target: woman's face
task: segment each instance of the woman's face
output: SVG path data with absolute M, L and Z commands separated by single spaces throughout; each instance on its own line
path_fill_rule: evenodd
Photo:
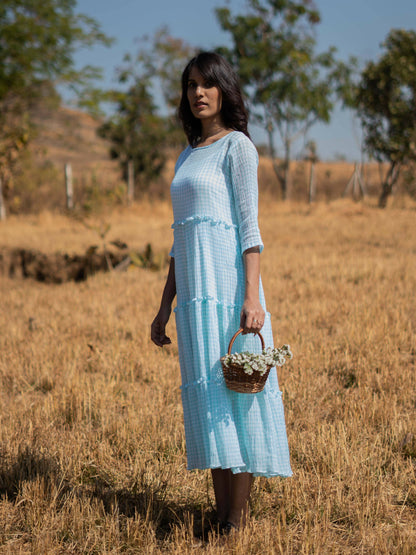
M 191 69 L 188 79 L 187 92 L 187 96 L 192 114 L 197 118 L 203 120 L 215 117 L 220 114 L 222 102 L 222 94 L 220 88 L 206 81 L 195 66 Z

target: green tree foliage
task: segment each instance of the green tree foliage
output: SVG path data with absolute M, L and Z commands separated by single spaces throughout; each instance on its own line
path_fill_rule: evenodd
M 146 191 L 150 184 L 162 171 L 166 161 L 169 148 L 182 146 L 184 142 L 184 135 L 178 124 L 176 113 L 181 93 L 181 74 L 186 63 L 195 51 L 182 40 L 172 37 L 166 28 L 162 28 L 151 38 L 145 37 L 136 55 L 125 55 L 124 66 L 117 72 L 120 86 L 128 85 L 126 91 L 118 90 L 111 92 L 116 106 L 115 113 L 102 126 L 99 131 L 100 135 L 112 141 L 110 155 L 119 161 L 126 178 L 128 162 L 133 160 L 136 189 L 141 192 Z M 157 97 L 160 101 L 158 106 L 153 99 Z
M 148 76 L 155 76 L 159 82 L 159 84 L 167 109 L 171 112 L 176 112 L 179 105 L 181 94 L 181 76 L 186 63 L 196 54 L 196 49 L 181 39 L 176 38 L 170 35 L 168 28 L 164 27 L 156 32 L 154 36 L 150 41 L 149 47 L 143 49 L 138 53 L 137 60 L 142 62 L 146 66 Z
M 58 102 L 56 85 L 65 84 L 72 86 L 78 94 L 89 98 L 88 92 L 91 80 L 99 76 L 100 72 L 96 67 L 87 66 L 80 70 L 75 70 L 73 58 L 76 49 L 83 46 L 90 46 L 98 42 L 108 45 L 111 41 L 101 31 L 94 19 L 75 12 L 76 0 L 2 0 L 0 4 L 0 178 L 6 185 L 10 184 L 13 173 L 13 168 L 30 139 L 33 129 L 31 125 L 30 114 L 36 103 L 42 99 L 53 98 Z
M 357 89 L 355 103 L 364 131 L 364 142 L 367 152 L 380 162 L 388 162 L 389 167 L 382 184 L 382 190 L 379 200 L 379 206 L 384 207 L 404 165 L 416 161 L 416 32 L 399 29 L 395 29 L 390 31 L 383 45 L 384 51 L 379 60 L 369 62 L 364 69 Z
M 159 175 L 165 165 L 165 155 L 163 147 L 165 136 L 165 120 L 157 115 L 152 95 L 149 91 L 150 84 L 148 79 L 142 78 L 131 85 L 126 92 L 112 92 L 117 105 L 116 113 L 101 126 L 98 131 L 99 135 L 111 141 L 110 155 L 114 159 L 118 159 L 123 172 L 123 177 L 127 179 L 129 161 L 133 161 L 135 184 L 140 191 L 145 191 L 153 179 Z
M 335 61 L 335 48 L 317 54 L 314 30 L 321 17 L 311 0 L 249 0 L 247 13 L 233 16 L 228 8 L 217 9 L 216 14 L 222 29 L 230 33 L 233 41 L 233 47 L 219 49 L 238 69 L 240 78 L 250 102 L 255 120 L 268 131 L 269 148 L 276 175 L 281 186 L 282 197 L 286 198 L 288 192 L 291 149 L 293 142 L 308 131 L 312 125 L 318 121 L 328 122 L 337 96 L 345 89 L 348 82 L 350 70 L 348 65 Z M 276 159 L 275 136 L 276 130 L 280 136 L 283 147 L 282 163 L 278 163 Z
M 135 67 L 142 66 L 145 75 L 151 80 L 154 93 L 163 99 L 161 111 L 166 116 L 166 145 L 173 147 L 182 146 L 186 141 L 182 130 L 178 122 L 177 113 L 181 95 L 181 75 L 186 64 L 196 53 L 196 49 L 181 39 L 171 36 L 167 27 L 163 27 L 156 32 L 152 38 L 144 40 L 145 44 L 139 51 L 134 61 Z

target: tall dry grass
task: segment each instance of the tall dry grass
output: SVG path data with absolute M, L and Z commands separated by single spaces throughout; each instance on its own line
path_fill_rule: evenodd
M 169 325 L 174 345 L 159 351 L 149 340 L 149 326 L 159 302 L 166 271 L 154 273 L 143 270 L 98 275 L 81 284 L 45 285 L 30 281 L 0 279 L 0 553 L 66 554 L 137 553 L 327 553 L 410 554 L 416 552 L 416 431 L 415 427 L 416 221 L 414 208 L 378 210 L 369 205 L 339 201 L 327 205 L 305 206 L 265 202 L 259 215 L 265 247 L 262 259 L 263 281 L 277 341 L 290 343 L 296 358 L 278 373 L 283 392 L 294 476 L 290 479 L 257 480 L 253 491 L 250 524 L 245 531 L 225 542 L 215 536 L 197 537 L 213 512 L 213 493 L 205 471 L 187 473 L 179 384 L 179 373 L 174 325 Z M 0 225 L 0 245 L 35 247 L 47 252 L 58 250 L 80 252 L 95 241 L 94 234 L 78 223 L 60 216 L 44 215 L 12 219 Z M 131 247 L 140 248 L 150 241 L 156 250 L 169 249 L 171 212 L 168 205 L 138 205 L 104 216 L 112 225 L 109 236 L 127 241 Z

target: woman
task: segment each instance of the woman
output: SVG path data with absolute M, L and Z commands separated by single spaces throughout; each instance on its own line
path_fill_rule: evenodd
M 188 469 L 211 468 L 220 527 L 226 532 L 243 525 L 247 519 L 249 499 L 253 476 L 291 476 L 282 401 L 275 370 L 271 372 L 263 392 L 252 395 L 233 392 L 226 388 L 219 359 L 227 350 L 230 339 L 239 326 L 245 330 L 237 350 L 261 351 L 259 338 L 255 335 L 247 335 L 261 330 L 267 347 L 273 343 L 269 314 L 265 312 L 265 303 L 260 276 L 260 253 L 263 246 L 257 222 L 257 174 L 258 156 L 247 130 L 247 115 L 236 74 L 226 61 L 215 53 L 203 52 L 189 62 L 182 75 L 182 96 L 179 109 L 179 115 L 189 142 L 177 161 L 171 192 L 174 215 L 174 240 L 169 271 L 159 311 L 151 326 L 151 338 L 156 345 L 163 346 L 171 342 L 165 331 L 174 297 L 177 293 L 176 320 L 181 373 Z

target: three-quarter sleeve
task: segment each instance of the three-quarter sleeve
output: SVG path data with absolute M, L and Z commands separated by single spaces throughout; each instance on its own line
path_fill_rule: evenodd
M 257 150 L 251 141 L 245 136 L 239 135 L 239 139 L 231 144 L 229 152 L 230 176 L 238 225 L 241 247 L 241 254 L 248 249 L 252 247 L 259 246 L 260 252 L 264 249 L 258 225 L 258 181 L 257 177 L 258 157 Z
M 189 153 L 189 147 L 183 151 L 182 152 L 179 156 L 175 164 L 174 173 L 175 176 L 177 172 L 180 167 L 186 158 L 186 154 Z M 169 252 L 169 256 L 173 259 L 175 255 L 174 252 L 174 242 L 173 240 L 172 246 Z

